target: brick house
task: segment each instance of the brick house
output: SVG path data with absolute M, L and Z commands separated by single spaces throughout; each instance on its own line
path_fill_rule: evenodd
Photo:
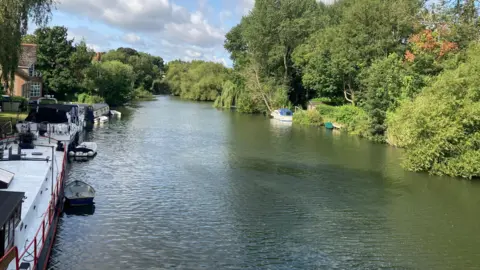
M 15 73 L 15 78 L 13 92 L 8 94 L 13 94 L 13 96 L 21 96 L 31 100 L 35 100 L 41 97 L 43 88 L 43 81 L 40 72 L 35 70 L 35 65 L 37 61 L 37 44 L 22 44 L 22 52 L 20 56 L 18 67 Z

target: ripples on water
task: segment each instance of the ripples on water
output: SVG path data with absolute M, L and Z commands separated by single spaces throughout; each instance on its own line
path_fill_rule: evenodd
M 216 111 L 208 104 L 184 102 L 162 96 L 157 102 L 143 103 L 141 107 L 124 111 L 123 119 L 98 128 L 88 135 L 88 140 L 96 141 L 100 149 L 97 157 L 89 162 L 72 164 L 68 179 L 86 180 L 97 189 L 96 206 L 77 214 L 65 213 L 60 221 L 50 269 L 280 269 L 371 269 L 386 268 L 415 269 L 463 269 L 477 266 L 480 261 L 477 251 L 480 246 L 480 238 L 477 233 L 478 221 L 479 186 L 475 183 L 408 173 L 398 167 L 399 151 L 382 145 L 371 144 L 357 138 L 313 128 L 303 128 L 281 125 L 259 116 L 252 116 Z

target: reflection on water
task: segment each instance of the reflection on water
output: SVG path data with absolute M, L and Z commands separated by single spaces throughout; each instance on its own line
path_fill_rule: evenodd
M 71 215 L 82 216 L 86 216 L 93 215 L 95 212 L 95 204 L 78 206 L 69 206 L 67 203 L 64 208 L 64 213 L 69 216 Z
M 210 103 L 193 103 L 162 96 L 158 101 L 141 103 L 140 107 L 122 111 L 122 120 L 113 121 L 89 134 L 85 140 L 97 142 L 99 151 L 96 158 L 88 162 L 71 164 L 68 180 L 85 180 L 97 190 L 95 208 L 91 215 L 75 215 L 68 211 L 61 218 L 50 269 L 200 269 L 444 269 L 464 269 L 477 267 L 480 263 L 480 237 L 478 233 L 480 193 L 480 183 L 407 172 L 399 167 L 402 151 L 323 128 L 305 127 L 274 122 L 263 116 L 213 110 Z

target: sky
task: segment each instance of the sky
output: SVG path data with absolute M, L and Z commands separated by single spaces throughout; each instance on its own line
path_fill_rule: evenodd
M 198 59 L 218 62 L 228 66 L 232 65 L 229 54 L 223 47 L 226 33 L 234 26 L 240 22 L 241 18 L 249 12 L 253 6 L 255 0 L 58 0 L 50 25 L 62 25 L 67 27 L 69 31 L 69 37 L 76 41 L 85 40 L 89 47 L 98 52 L 124 47 L 128 47 L 162 57 L 167 62 L 172 60 L 179 59 L 187 61 Z M 35 27 L 31 27 L 32 32 Z

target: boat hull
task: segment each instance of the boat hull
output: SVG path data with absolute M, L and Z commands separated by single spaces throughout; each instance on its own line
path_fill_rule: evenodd
M 60 196 L 55 211 L 53 220 L 48 230 L 47 237 L 44 245 L 39 255 L 38 260 L 36 265 L 33 269 L 43 270 L 47 269 L 49 261 L 52 248 L 55 240 L 58 223 L 61 214 L 63 210 L 63 196 Z
M 60 217 L 63 211 L 64 205 L 64 192 L 66 169 L 66 162 L 64 162 L 61 171 L 61 176 L 60 181 L 59 190 L 57 194 L 58 197 L 53 214 L 54 215 L 51 223 L 46 232 L 46 239 L 42 247 L 35 266 L 31 269 L 42 270 L 47 269 L 49 262 L 51 252 L 55 240 L 58 223 Z M 64 152 L 64 160 L 66 157 L 66 152 Z
M 82 206 L 94 204 L 93 203 L 94 198 L 92 197 L 90 198 L 80 198 L 70 199 L 66 198 L 66 202 L 71 206 Z

